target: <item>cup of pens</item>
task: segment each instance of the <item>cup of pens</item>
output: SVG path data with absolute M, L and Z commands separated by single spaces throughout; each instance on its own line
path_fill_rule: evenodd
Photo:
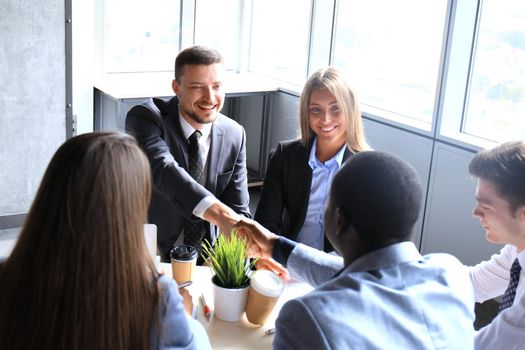
M 246 310 L 246 314 L 248 321 L 254 324 L 262 325 L 266 322 L 272 311 L 284 287 L 282 280 L 273 272 L 266 270 L 257 270 L 251 277 L 249 293 L 248 294 Z

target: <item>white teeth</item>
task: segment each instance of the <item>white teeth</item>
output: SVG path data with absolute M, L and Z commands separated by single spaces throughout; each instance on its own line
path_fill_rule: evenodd
M 331 130 L 335 129 L 335 126 L 328 128 L 321 128 L 322 131 L 327 132 L 331 131 Z

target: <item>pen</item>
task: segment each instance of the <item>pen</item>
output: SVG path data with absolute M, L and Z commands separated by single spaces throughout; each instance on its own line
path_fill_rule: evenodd
M 266 335 L 270 335 L 275 333 L 276 329 L 277 328 L 272 328 L 268 329 L 265 333 Z
M 206 316 L 207 317 L 209 318 L 211 314 L 211 311 L 209 307 L 206 302 L 205 298 L 204 297 L 204 293 L 202 293 L 201 296 L 201 300 L 203 304 L 203 310 Z
M 191 285 L 192 283 L 191 279 L 190 281 L 185 282 L 178 285 L 178 287 L 179 289 L 187 287 Z

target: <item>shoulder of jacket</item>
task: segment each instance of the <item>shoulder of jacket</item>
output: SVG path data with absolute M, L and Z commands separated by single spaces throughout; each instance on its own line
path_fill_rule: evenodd
M 214 121 L 214 125 L 221 127 L 230 129 L 227 131 L 232 131 L 241 132 L 245 129 L 244 128 L 243 126 L 233 119 L 221 113 L 218 113 L 216 120 Z
M 282 151 L 285 152 L 290 152 L 294 151 L 295 152 L 300 151 L 298 152 L 303 152 L 309 150 L 302 143 L 300 139 L 295 139 L 297 140 L 288 140 L 280 141 L 277 148 Z

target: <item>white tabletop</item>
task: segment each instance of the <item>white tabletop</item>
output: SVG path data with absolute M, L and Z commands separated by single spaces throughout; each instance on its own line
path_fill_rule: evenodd
M 198 308 L 196 317 L 201 323 L 207 331 L 213 349 L 272 349 L 273 335 L 266 335 L 265 332 L 269 329 L 274 328 L 275 321 L 282 306 L 286 301 L 305 294 L 314 289 L 309 285 L 301 282 L 293 281 L 286 283 L 285 287 L 270 317 L 265 325 L 261 326 L 252 324 L 248 322 L 245 314 L 239 322 L 228 322 L 212 317 L 208 320 L 204 314 L 202 305 L 198 297 L 203 291 L 206 301 L 213 311 L 213 295 L 211 283 L 212 271 L 207 267 L 197 266 L 196 276 L 193 283 L 189 289 L 194 298 L 194 304 L 198 305 Z M 161 268 L 165 275 L 172 276 L 171 265 L 167 263 L 162 263 Z

